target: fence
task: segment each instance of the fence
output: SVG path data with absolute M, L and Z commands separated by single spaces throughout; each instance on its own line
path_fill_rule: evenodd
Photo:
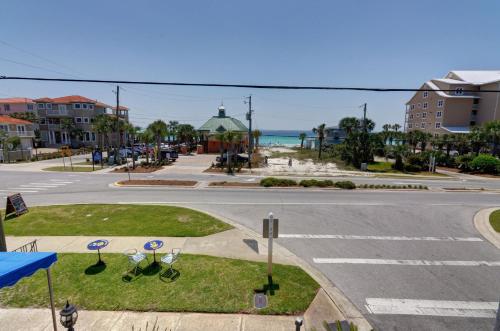
M 7 151 L 0 149 L 0 162 L 4 163 L 8 163 L 20 161 L 28 161 L 31 159 L 32 153 L 32 149 L 23 149 L 19 150 Z
M 35 240 L 33 241 L 28 243 L 13 250 L 12 252 L 38 252 L 37 244 L 37 240 Z

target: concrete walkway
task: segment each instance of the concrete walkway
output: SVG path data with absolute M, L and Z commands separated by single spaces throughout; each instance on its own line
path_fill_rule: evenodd
M 267 240 L 260 240 L 257 238 L 250 238 L 238 229 L 234 229 L 203 237 L 141 237 L 95 236 L 24 236 L 16 237 L 10 236 L 6 237 L 8 249 L 11 250 L 37 239 L 37 246 L 39 251 L 52 251 L 60 253 L 96 253 L 87 249 L 87 244 L 98 239 L 105 239 L 109 241 L 108 246 L 100 251 L 102 253 L 121 253 L 126 250 L 135 248 L 139 251 L 146 251 L 142 248 L 146 242 L 154 239 L 158 239 L 164 241 L 164 246 L 156 252 L 162 254 L 171 251 L 172 248 L 181 248 L 183 253 L 200 254 L 257 261 L 267 261 Z M 276 254 L 273 259 L 276 263 L 289 264 L 295 264 L 293 260 L 282 254 Z
M 176 331 L 261 331 L 265 330 L 282 331 L 295 330 L 294 316 L 269 316 L 234 314 L 216 314 L 182 313 L 139 312 L 119 311 L 78 311 L 78 318 L 75 328 L 80 331 L 87 330 L 94 330 L 98 331 L 107 330 L 119 331 L 134 330 L 153 331 L 153 325 L 159 326 L 159 330 Z M 0 309 L 0 325 L 10 331 L 33 330 L 31 331 L 53 330 L 50 309 Z M 59 330 L 65 329 L 57 321 Z

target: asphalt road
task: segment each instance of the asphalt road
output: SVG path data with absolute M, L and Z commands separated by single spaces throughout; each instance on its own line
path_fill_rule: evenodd
M 149 188 L 118 188 L 110 186 L 112 182 L 127 175 L 12 172 L 0 171 L 0 204 L 5 205 L 4 196 L 14 191 L 24 191 L 23 195 L 28 205 L 67 203 L 99 203 L 134 202 L 175 204 L 194 207 L 221 215 L 261 233 L 261 221 L 271 210 L 280 220 L 280 232 L 282 236 L 278 242 L 323 272 L 358 307 L 377 330 L 492 330 L 495 322 L 491 306 L 498 303 L 500 295 L 500 251 L 483 239 L 472 224 L 473 215 L 480 209 L 500 205 L 500 194 L 427 191 L 409 192 L 359 191 L 279 190 L 202 188 L 198 189 Z M 223 178 L 227 180 L 227 176 L 201 174 L 188 177 L 203 180 Z M 496 181 L 476 180 L 473 185 L 498 185 Z M 446 185 L 462 185 L 462 179 L 446 180 Z M 176 174 L 169 178 L 184 178 L 188 175 Z M 438 181 L 429 181 L 437 188 L 441 187 Z M 257 180 L 250 176 L 238 178 L 244 180 Z

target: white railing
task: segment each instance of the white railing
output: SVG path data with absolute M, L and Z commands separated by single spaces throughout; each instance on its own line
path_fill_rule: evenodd
M 34 131 L 9 131 L 8 133 L 9 137 L 17 136 L 20 137 L 33 137 L 35 136 Z
M 68 110 L 51 109 L 47 109 L 46 112 L 47 115 L 68 115 Z

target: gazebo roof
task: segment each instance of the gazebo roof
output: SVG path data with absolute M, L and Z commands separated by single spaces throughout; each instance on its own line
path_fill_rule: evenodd
M 219 115 L 211 118 L 197 130 L 199 131 L 206 132 L 210 134 L 220 133 L 228 131 L 247 132 L 248 128 L 239 120 L 225 115 L 225 110 L 222 105 L 219 109 Z

